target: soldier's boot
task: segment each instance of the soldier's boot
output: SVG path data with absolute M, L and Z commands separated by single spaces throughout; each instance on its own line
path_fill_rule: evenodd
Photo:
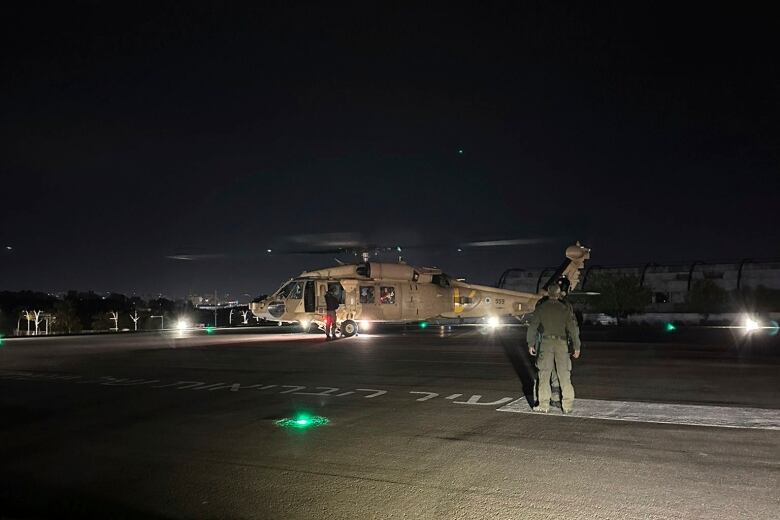
M 549 411 L 550 401 L 550 390 L 549 379 L 550 373 L 543 370 L 539 372 L 539 379 L 537 384 L 538 398 L 538 402 L 537 406 L 533 407 L 533 411 L 545 413 Z

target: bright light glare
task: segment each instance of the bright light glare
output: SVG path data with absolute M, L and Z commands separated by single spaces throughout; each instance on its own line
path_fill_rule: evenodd
M 322 426 L 329 424 L 329 420 L 325 417 L 319 416 L 298 415 L 296 418 L 286 418 L 275 421 L 276 425 L 281 427 L 299 429 L 306 429 L 311 427 Z
M 498 327 L 500 324 L 500 319 L 496 316 L 492 316 L 488 318 L 487 323 L 489 327 L 494 329 Z
M 364 320 L 359 322 L 359 329 L 362 331 L 367 331 L 371 329 L 371 322 L 369 321 Z
M 750 317 L 746 317 L 744 323 L 744 328 L 746 332 L 752 332 L 758 330 L 760 327 L 759 323 L 751 318 Z
M 302 320 L 300 323 L 303 330 L 305 332 L 309 330 L 310 322 L 311 321 L 306 320 Z
M 176 323 L 176 329 L 180 331 L 186 330 L 186 329 L 190 328 L 190 324 L 187 320 L 181 319 Z

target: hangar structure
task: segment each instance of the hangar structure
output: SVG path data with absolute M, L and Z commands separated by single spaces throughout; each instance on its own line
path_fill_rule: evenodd
M 698 280 L 711 280 L 720 287 L 730 292 L 761 286 L 770 289 L 780 290 L 780 259 L 766 260 L 744 259 L 736 262 L 710 261 L 695 261 L 690 263 L 668 264 L 649 263 L 637 265 L 619 265 L 609 266 L 593 265 L 586 268 L 581 275 L 579 291 L 587 291 L 589 282 L 596 273 L 605 273 L 622 276 L 636 276 L 641 286 L 649 288 L 653 294 L 653 304 L 659 310 L 685 302 L 692 285 Z M 557 268 L 554 267 L 529 269 L 511 268 L 504 271 L 499 280 L 498 287 L 525 292 L 537 292 Z

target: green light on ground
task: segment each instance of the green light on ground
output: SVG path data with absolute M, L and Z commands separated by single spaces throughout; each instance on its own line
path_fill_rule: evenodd
M 293 418 L 286 418 L 275 421 L 275 425 L 287 428 L 306 429 L 311 427 L 327 425 L 329 421 L 327 418 L 319 416 L 300 415 Z
M 673 323 L 669 322 L 665 324 L 665 331 L 668 332 L 673 332 L 678 329 L 677 328 Z
M 216 328 L 212 326 L 209 326 L 205 328 L 207 334 L 212 334 L 215 332 Z
M 422 329 L 424 329 L 428 327 L 428 322 L 424 321 L 423 321 L 419 323 L 419 327 Z

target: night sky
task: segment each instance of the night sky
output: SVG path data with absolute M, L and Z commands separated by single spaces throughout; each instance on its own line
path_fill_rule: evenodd
M 331 256 L 265 256 L 261 253 L 290 235 L 359 231 L 376 242 L 435 244 L 499 238 L 547 238 L 549 242 L 524 248 L 457 255 L 453 250 L 412 250 L 406 255 L 410 263 L 435 264 L 470 281 L 494 283 L 505 268 L 559 264 L 565 246 L 577 238 L 593 248 L 594 264 L 780 257 L 778 222 L 780 87 L 775 16 L 734 2 L 726 9 L 707 2 L 685 10 L 677 3 L 522 3 L 356 3 L 349 7 L 330 3 L 256 2 L 246 6 L 176 2 L 137 3 L 59 2 L 3 10 L 0 138 L 0 198 L 0 289 L 58 291 L 73 289 L 176 296 L 213 290 L 257 296 L 304 269 L 335 264 Z M 200 261 L 176 261 L 165 257 L 183 252 L 222 256 Z

